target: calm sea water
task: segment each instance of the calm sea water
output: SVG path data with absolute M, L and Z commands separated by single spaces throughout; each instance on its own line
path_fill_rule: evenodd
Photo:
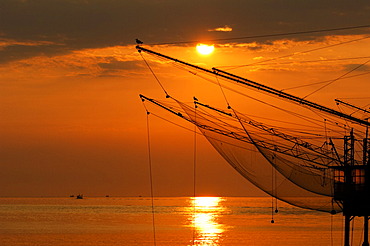
M 107 246 L 132 245 L 164 245 L 168 246 L 185 245 L 257 245 L 305 245 L 342 245 L 342 238 L 343 220 L 342 215 L 332 216 L 328 214 L 295 208 L 283 203 L 278 204 L 279 212 L 274 215 L 275 223 L 271 224 L 271 198 L 222 197 L 190 198 L 186 197 L 178 198 L 154 198 L 154 224 L 151 203 L 151 198 L 117 198 L 113 197 L 105 198 L 86 198 L 80 200 L 73 198 L 0 198 L 0 245 L 7 246 Z M 355 228 L 353 232 L 353 245 L 361 245 L 362 219 L 358 217 L 355 221 Z M 154 230 L 155 234 L 156 244 L 154 244 Z

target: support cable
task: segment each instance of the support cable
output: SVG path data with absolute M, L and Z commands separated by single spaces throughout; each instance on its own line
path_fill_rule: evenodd
M 360 25 L 358 26 L 343 27 L 337 28 L 324 29 L 305 31 L 300 31 L 283 33 L 271 34 L 258 35 L 248 36 L 225 38 L 216 39 L 204 40 L 202 42 L 208 42 L 227 41 L 237 40 L 248 39 L 262 38 L 273 37 L 283 36 L 298 35 L 314 33 L 327 32 L 337 31 L 348 30 L 365 28 L 369 28 L 370 26 L 370 25 Z M 150 43 L 147 45 L 166 45 L 185 44 L 189 44 L 201 42 L 199 40 L 192 40 L 190 41 L 169 42 L 157 43 Z
M 281 89 L 281 91 L 285 91 L 295 89 L 306 87 L 308 87 L 321 84 L 327 83 L 333 81 L 331 80 L 325 80 L 327 81 L 322 81 L 306 84 L 298 86 L 295 86 L 287 88 Z M 357 77 L 365 75 L 370 74 L 370 72 L 366 72 L 362 73 L 354 75 L 342 77 L 337 79 L 337 80 L 341 80 L 346 79 Z
M 150 185 L 151 205 L 152 218 L 153 238 L 154 246 L 156 246 L 156 236 L 155 217 L 154 199 L 153 186 L 153 181 L 152 168 L 151 151 L 150 136 L 149 117 L 150 113 L 145 106 L 145 103 L 144 106 L 146 111 L 147 129 L 147 133 L 148 153 L 148 161 L 149 167 Z
M 317 126 L 321 126 L 319 122 L 319 121 L 316 120 L 303 115 L 304 114 L 299 114 L 298 112 L 294 112 L 277 106 L 277 105 L 272 104 L 257 98 L 249 95 L 240 91 L 241 90 L 237 90 L 225 85 L 218 84 L 220 86 L 228 90 L 236 93 L 245 97 L 253 100 L 273 108 L 277 109 L 294 116 L 298 118 L 302 119 L 313 124 Z M 214 84 L 217 84 L 212 80 L 198 74 L 194 74 L 197 76 L 205 80 Z
M 219 69 L 213 68 L 212 70 L 200 67 L 162 54 L 142 47 L 141 45 L 136 46 L 137 49 L 154 55 L 160 57 L 176 62 L 190 68 L 210 74 L 216 74 L 221 77 L 229 81 L 232 81 L 249 87 L 255 90 L 263 92 L 279 98 L 281 98 L 297 104 L 321 111 L 331 115 L 335 115 L 336 117 L 345 118 L 355 123 L 366 126 L 366 125 L 370 125 L 370 123 L 358 118 L 343 114 L 332 109 L 310 101 L 304 99 L 278 90 L 260 83 L 238 76 Z
M 176 126 L 191 132 L 194 132 L 193 129 L 187 128 L 176 123 L 172 121 L 170 121 L 160 116 L 155 114 L 156 113 L 150 113 L 151 115 L 156 117 L 164 121 L 172 124 Z M 241 147 L 237 145 L 229 143 L 230 142 L 220 141 L 221 143 L 228 144 L 232 146 L 240 148 L 253 152 L 259 152 L 251 148 Z M 208 137 L 209 139 L 218 140 L 220 140 L 212 137 Z M 196 132 L 197 135 L 203 135 L 200 133 Z
M 227 99 L 224 91 L 223 88 L 220 83 L 217 75 L 215 75 L 217 82 L 218 86 L 219 86 L 224 98 L 226 103 L 227 103 L 227 108 L 230 109 L 231 109 L 231 107 Z
M 304 51 L 298 52 L 291 54 L 281 56 L 265 60 L 243 65 L 231 66 L 226 66 L 230 68 L 226 69 L 225 70 L 225 66 L 218 66 L 224 68 L 224 71 L 228 71 L 234 69 L 244 67 L 257 65 L 272 61 L 277 60 L 284 58 L 291 57 L 298 54 L 304 54 L 319 50 L 320 50 L 337 46 L 345 44 L 362 40 L 370 38 L 370 36 L 367 36 L 356 39 L 347 41 L 334 44 L 322 47 L 312 49 Z
M 193 229 L 192 227 L 193 231 L 192 245 L 195 245 L 195 240 L 196 232 L 195 227 L 196 209 L 196 180 L 197 154 L 197 126 L 198 125 L 194 124 L 194 143 L 193 148 L 194 146 L 193 153 Z M 194 104 L 195 110 L 194 108 L 195 118 L 195 123 L 197 120 L 197 106 L 198 105 Z M 196 99 L 195 96 L 194 99 Z
M 231 109 L 245 132 L 253 145 L 256 146 L 256 147 L 262 155 L 264 155 L 260 150 L 260 149 L 245 127 L 235 110 L 231 108 Z M 272 214 L 271 223 L 274 223 L 274 209 L 273 211 L 274 203 L 274 179 L 273 181 L 274 176 L 274 172 L 275 168 L 274 165 L 271 165 L 272 170 L 272 189 L 270 194 L 272 198 L 271 205 L 271 212 Z
M 300 61 L 296 60 L 279 62 L 268 63 L 264 63 L 267 61 L 260 61 L 263 63 L 257 65 L 262 66 L 281 65 L 298 64 L 307 63 L 326 62 L 341 61 L 352 60 L 365 59 L 365 58 L 369 59 L 370 57 L 370 56 L 362 56 L 360 57 L 355 57 L 337 58 L 322 59 L 312 60 L 306 60 Z M 247 66 L 253 66 L 251 65 L 253 64 L 249 65 Z
M 274 223 L 274 212 L 277 213 L 278 211 L 277 207 L 276 188 L 276 171 L 273 165 L 271 165 L 272 170 L 271 168 L 272 173 L 271 176 L 272 180 L 271 203 L 271 223 Z M 249 134 L 244 127 L 244 125 L 242 124 L 240 119 L 236 113 L 234 109 L 231 108 L 231 107 L 224 92 L 223 88 L 220 83 L 218 79 L 218 76 L 216 75 L 217 82 L 220 88 L 224 98 L 227 104 L 227 108 L 230 109 L 234 110 L 233 111 L 238 120 L 241 124 L 243 128 L 248 135 L 249 137 Z M 274 208 L 274 197 L 275 199 L 275 211 Z
M 278 198 L 277 200 L 278 195 L 277 192 L 278 194 L 277 185 L 277 181 L 276 172 L 276 168 L 274 171 L 275 188 L 275 213 L 278 213 L 279 212 L 278 207 Z
M 339 112 L 343 112 L 339 104 L 336 104 L 337 107 Z M 343 128 L 344 132 L 343 134 L 346 135 L 347 133 L 348 127 L 345 127 Z M 345 125 L 348 126 L 349 126 L 349 123 L 345 118 L 344 122 L 345 120 Z
M 275 190 L 274 183 L 274 167 L 275 166 L 271 165 L 271 174 L 272 182 L 271 186 L 272 184 L 271 199 L 271 223 L 272 223 L 276 222 L 274 220 L 274 188 Z
M 162 89 L 166 96 L 166 98 L 167 98 L 171 97 L 169 95 L 156 75 L 152 69 L 149 64 L 146 60 L 144 56 L 142 55 L 141 50 L 138 50 L 138 51 L 140 55 L 144 61 L 148 68 L 151 72 L 154 77 Z
M 367 60 L 367 61 L 357 66 L 349 71 L 338 77 L 332 80 L 328 83 L 322 86 L 314 91 L 310 93 L 304 97 L 302 98 L 305 99 L 309 96 L 328 86 L 340 79 L 351 73 L 356 70 L 363 66 L 369 62 L 370 62 L 370 60 Z

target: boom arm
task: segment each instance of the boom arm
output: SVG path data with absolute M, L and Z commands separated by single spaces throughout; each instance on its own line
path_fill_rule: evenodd
M 338 99 L 335 99 L 335 100 L 337 103 L 338 104 L 342 103 L 343 104 L 349 107 L 356 109 L 365 113 L 370 113 L 370 111 L 367 110 L 354 105 L 350 104 Z
M 278 90 L 267 86 L 233 74 L 214 68 L 212 70 L 204 68 L 188 63 L 154 51 L 142 47 L 141 45 L 135 46 L 139 52 L 143 51 L 152 54 L 184 65 L 201 71 L 221 77 L 247 86 L 287 100 L 295 103 L 301 105 L 314 109 L 351 121 L 351 122 L 366 126 L 370 126 L 370 122 L 351 116 L 327 107 L 293 95 Z
M 192 119 L 188 116 L 182 112 L 176 111 L 156 100 L 145 96 L 140 94 L 139 96 L 143 102 L 147 101 L 154 104 L 187 121 L 193 124 L 202 129 L 216 133 L 227 137 L 232 138 L 245 143 L 252 144 L 260 148 L 279 153 L 285 155 L 294 157 L 301 160 L 305 161 L 303 165 L 307 168 L 314 170 L 322 170 L 327 168 L 330 164 L 341 161 L 332 158 L 321 153 L 308 152 L 302 151 L 295 144 L 293 147 L 282 144 L 278 144 L 274 142 L 262 140 L 254 140 L 252 141 L 247 132 L 240 132 L 232 131 L 228 128 L 220 127 L 215 127 L 208 124 L 198 122 Z M 232 116 L 226 113 L 226 115 L 232 117 Z M 196 103 L 203 106 L 204 104 Z M 208 121 L 210 119 L 205 119 Z M 185 106 L 184 104 L 181 106 Z

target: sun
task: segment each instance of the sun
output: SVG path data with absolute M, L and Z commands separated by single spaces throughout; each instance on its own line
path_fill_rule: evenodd
M 196 48 L 197 52 L 201 54 L 202 55 L 207 55 L 211 54 L 214 50 L 214 45 L 209 45 L 200 43 L 198 44 L 197 44 Z

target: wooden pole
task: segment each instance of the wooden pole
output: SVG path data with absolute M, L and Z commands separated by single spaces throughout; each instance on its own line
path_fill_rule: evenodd
M 350 217 L 352 216 L 348 215 L 345 215 L 345 229 L 344 242 L 344 246 L 350 246 Z
M 364 241 L 362 245 L 363 246 L 369 246 L 368 233 L 368 222 L 369 218 L 368 216 L 364 216 Z

